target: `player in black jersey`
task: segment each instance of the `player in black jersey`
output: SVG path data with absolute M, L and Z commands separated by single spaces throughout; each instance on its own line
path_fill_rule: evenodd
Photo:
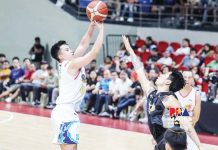
M 165 115 L 165 111 L 166 112 L 171 108 L 181 108 L 180 104 L 176 97 L 174 93 L 175 92 L 181 89 L 185 85 L 185 81 L 181 73 L 176 70 L 166 74 L 161 74 L 158 78 L 155 83 L 156 87 L 152 86 L 149 81 L 145 75 L 144 70 L 144 66 L 140 60 L 138 59 L 130 45 L 129 41 L 128 40 L 124 35 L 123 37 L 123 41 L 127 51 L 129 52 L 134 68 L 138 76 L 139 81 L 141 85 L 145 95 L 147 98 L 147 103 L 146 107 L 148 115 L 148 123 L 150 131 L 153 137 L 157 144 L 155 147 L 155 150 L 165 150 L 165 142 L 163 138 L 165 132 L 167 128 L 167 125 L 165 125 L 162 119 Z M 187 135 L 191 138 L 189 143 L 189 140 L 187 140 L 188 146 L 188 150 L 195 150 L 200 149 L 200 141 L 190 121 L 187 120 L 182 117 L 176 117 L 175 115 L 175 120 L 179 120 L 179 122 L 182 127 L 187 133 Z

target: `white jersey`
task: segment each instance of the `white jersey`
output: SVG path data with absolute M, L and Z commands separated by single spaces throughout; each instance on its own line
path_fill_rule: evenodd
M 196 102 L 196 96 L 197 92 L 193 87 L 191 91 L 187 96 L 182 96 L 180 92 L 178 90 L 175 94 L 177 97 L 182 107 L 182 108 L 186 108 L 189 113 L 190 116 L 193 116 L 193 113 Z
M 77 105 L 83 98 L 85 94 L 86 90 L 85 85 L 86 87 L 86 80 L 85 71 L 84 67 L 80 69 L 78 73 L 74 76 L 70 75 L 68 71 L 69 63 L 69 61 L 65 61 L 60 64 L 59 73 L 59 96 L 57 99 L 56 104 L 72 104 Z

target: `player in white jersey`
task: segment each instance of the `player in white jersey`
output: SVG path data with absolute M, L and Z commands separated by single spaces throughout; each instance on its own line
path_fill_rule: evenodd
M 56 102 L 56 106 L 53 110 L 51 116 L 52 124 L 55 136 L 53 142 L 60 145 L 61 150 L 77 150 L 77 145 L 79 141 L 79 136 L 78 129 L 80 122 L 77 114 L 75 111 L 75 107 L 84 96 L 86 87 L 85 86 L 85 73 L 84 66 L 90 63 L 94 59 L 96 58 L 101 48 L 103 41 L 104 25 L 101 23 L 91 22 L 88 29 L 86 33 L 82 39 L 77 49 L 73 52 L 65 41 L 60 41 L 54 44 L 51 49 L 51 56 L 55 59 L 60 63 L 59 72 L 60 77 L 59 82 L 59 96 Z M 96 41 L 92 49 L 88 53 L 84 55 L 85 51 L 89 45 L 95 26 L 98 26 L 99 32 Z
M 175 93 L 182 107 L 182 108 L 186 108 L 192 120 L 192 125 L 194 126 L 199 119 L 201 105 L 201 101 L 200 96 L 197 90 L 193 87 L 194 85 L 194 79 L 193 75 L 191 71 L 185 71 L 182 73 L 184 78 L 186 82 L 185 86 L 179 91 Z

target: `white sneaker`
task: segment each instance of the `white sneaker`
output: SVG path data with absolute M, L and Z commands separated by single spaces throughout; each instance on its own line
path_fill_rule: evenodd
M 104 117 L 110 117 L 110 114 L 107 112 L 103 112 L 99 114 L 99 116 Z
M 19 104 L 24 105 L 26 105 L 28 103 L 24 101 L 20 101 Z
M 137 120 L 137 113 L 136 112 L 132 112 L 129 117 L 129 121 L 131 121 L 132 122 Z
M 120 21 L 124 21 L 124 17 L 120 17 Z
M 132 17 L 130 18 L 129 19 L 128 17 L 127 22 L 133 22 L 134 20 Z
M 116 111 L 116 108 L 111 105 L 108 106 L 108 107 L 110 111 Z
M 143 123 L 147 123 L 147 119 L 148 120 L 145 116 L 144 118 L 139 119 L 139 122 Z
M 9 97 L 4 100 L 8 103 L 10 103 L 12 101 L 11 97 Z

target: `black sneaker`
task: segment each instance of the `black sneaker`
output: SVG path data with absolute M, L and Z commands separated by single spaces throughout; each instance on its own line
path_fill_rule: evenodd
M 40 103 L 39 101 L 34 101 L 30 104 L 34 107 L 39 107 Z

